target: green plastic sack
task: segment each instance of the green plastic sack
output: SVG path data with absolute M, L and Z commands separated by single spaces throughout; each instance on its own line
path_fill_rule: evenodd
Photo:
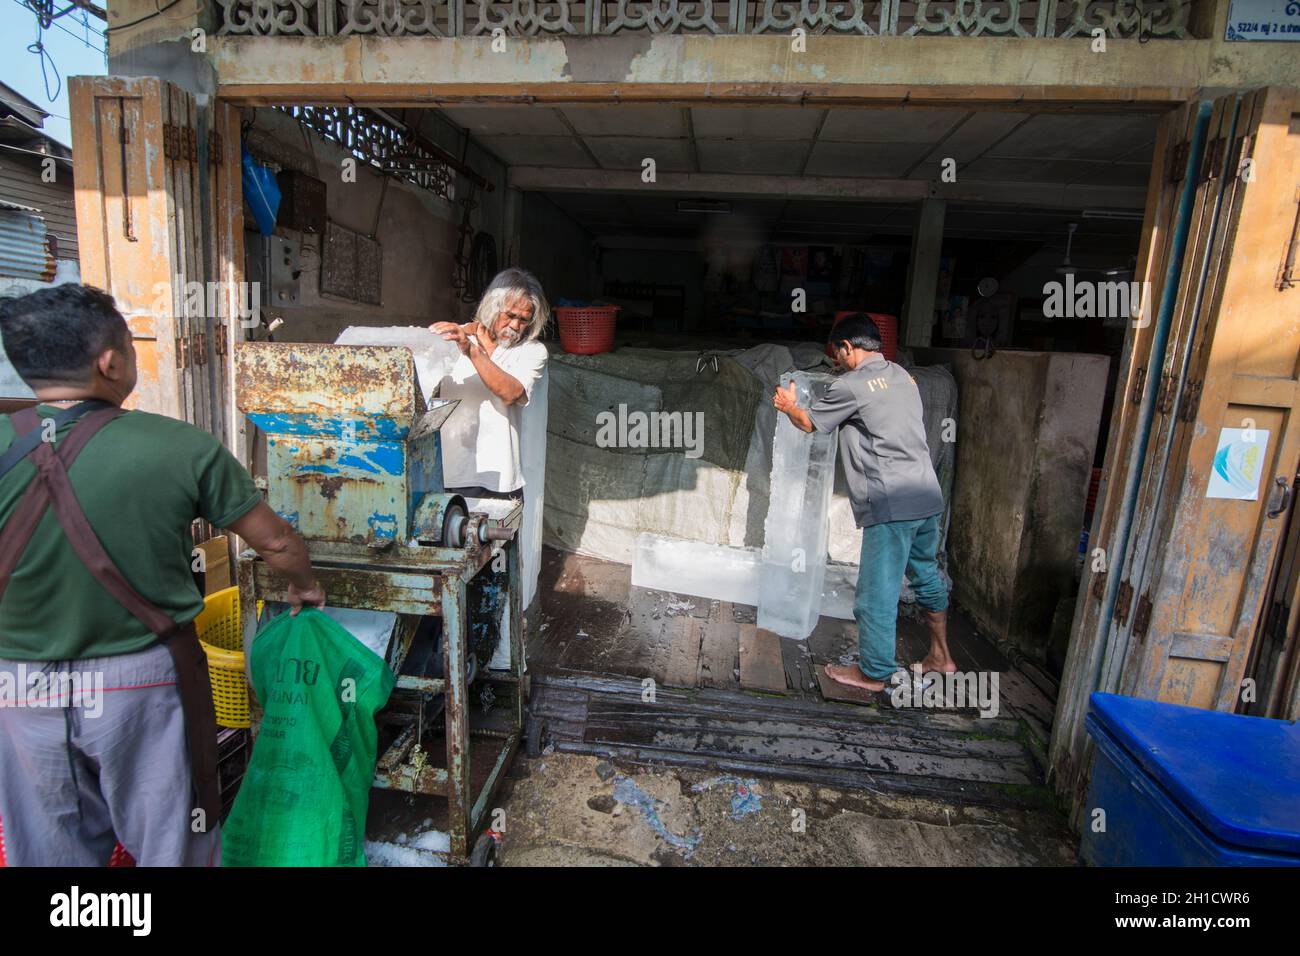
M 364 833 L 369 796 L 377 759 L 376 712 L 385 705 L 396 680 L 384 661 L 329 617 L 316 609 L 304 609 L 296 618 L 284 613 L 265 626 L 254 640 L 251 653 L 251 680 L 264 714 L 242 785 L 222 832 L 223 866 L 365 866 Z

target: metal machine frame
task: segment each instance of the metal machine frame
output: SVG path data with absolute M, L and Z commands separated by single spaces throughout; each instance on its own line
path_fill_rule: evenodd
M 523 510 L 521 502 L 489 514 L 469 511 L 466 500 L 443 489 L 439 428 L 456 403 L 426 409 L 409 349 L 245 342 L 235 350 L 238 407 L 268 436 L 268 501 L 303 534 L 316 576 L 331 606 L 399 614 L 385 659 L 396 675 L 396 687 L 376 723 L 398 725 L 397 735 L 379 759 L 373 787 L 448 798 L 449 863 L 481 862 L 496 849 L 489 834 L 472 847 L 522 737 L 525 693 L 519 541 Z M 506 720 L 472 728 L 469 697 L 471 645 L 470 586 L 491 562 L 505 581 L 492 580 L 488 612 L 508 630 L 511 666 L 505 671 L 486 670 L 487 661 L 474 661 L 475 679 L 511 686 Z M 246 647 L 257 633 L 256 602 L 286 601 L 287 584 L 253 551 L 243 552 L 237 566 Z M 441 617 L 443 668 L 441 678 L 401 674 L 421 618 Z M 446 762 L 439 767 L 423 748 L 426 708 L 441 694 L 444 707 Z M 471 774 L 471 740 L 489 742 L 474 758 L 491 762 L 489 772 L 476 791 Z
M 315 543 L 310 548 L 314 569 L 331 605 L 412 615 L 439 615 L 443 623 L 443 679 L 399 675 L 393 697 L 417 698 L 445 693 L 446 767 L 428 766 L 416 750 L 416 714 L 397 714 L 392 703 L 384 716 L 407 725 L 380 757 L 374 787 L 448 798 L 451 863 L 468 862 L 472 839 L 479 831 L 523 735 L 523 641 L 519 589 L 518 534 L 502 545 L 507 564 L 507 591 L 511 668 L 506 671 L 479 670 L 479 679 L 514 685 L 506 729 L 470 728 L 467 673 L 468 641 L 466 594 L 470 582 L 494 559 L 494 550 L 485 544 L 476 548 L 424 548 L 417 555 L 406 552 L 368 556 L 365 566 L 358 566 L 357 554 Z M 285 601 L 286 584 L 252 551 L 240 554 L 238 574 L 246 634 L 257 600 Z M 471 788 L 470 737 L 499 740 L 492 769 L 477 794 Z M 518 531 L 522 518 L 522 506 L 517 506 L 501 523 Z

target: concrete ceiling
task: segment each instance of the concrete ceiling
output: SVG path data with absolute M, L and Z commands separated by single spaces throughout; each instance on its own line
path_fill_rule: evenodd
M 938 179 L 942 160 L 950 156 L 958 162 L 958 175 L 969 180 L 1111 186 L 1145 186 L 1158 116 L 1133 113 L 1024 113 L 905 108 L 818 108 L 771 105 L 702 107 L 656 104 L 607 106 L 473 106 L 445 108 L 442 113 L 509 165 L 582 169 L 639 170 L 645 157 L 654 157 L 659 171 L 840 177 Z

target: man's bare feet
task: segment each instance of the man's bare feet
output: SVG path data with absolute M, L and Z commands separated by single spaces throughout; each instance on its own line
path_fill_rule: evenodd
M 955 661 L 950 657 L 943 660 L 937 660 L 928 654 L 923 660 L 911 664 L 911 671 L 915 674 L 928 674 L 932 672 L 937 672 L 947 674 L 956 673 L 957 669 Z
M 827 664 L 824 669 L 827 677 L 839 683 L 872 692 L 883 691 L 886 686 L 885 682 L 872 679 L 865 675 L 856 664 L 848 665 Z

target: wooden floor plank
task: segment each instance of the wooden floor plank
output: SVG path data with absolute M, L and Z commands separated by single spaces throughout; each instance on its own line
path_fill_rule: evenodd
M 740 624 L 738 628 L 740 683 L 743 689 L 784 693 L 787 686 L 779 635 L 771 631 L 759 628 L 754 624 Z
M 665 685 L 672 687 L 692 688 L 697 686 L 702 635 L 705 622 L 692 616 L 683 615 L 670 619 L 667 626 L 672 634 L 668 660 L 666 668 Z
M 714 615 L 705 624 L 701 640 L 699 676 L 697 686 L 722 688 L 737 687 L 738 651 L 739 632 L 731 602 L 719 602 Z
M 883 692 L 870 692 L 863 689 L 839 683 L 826 676 L 824 665 L 819 663 L 816 667 L 816 674 L 823 697 L 828 700 L 867 705 L 879 705 L 889 699 Z

